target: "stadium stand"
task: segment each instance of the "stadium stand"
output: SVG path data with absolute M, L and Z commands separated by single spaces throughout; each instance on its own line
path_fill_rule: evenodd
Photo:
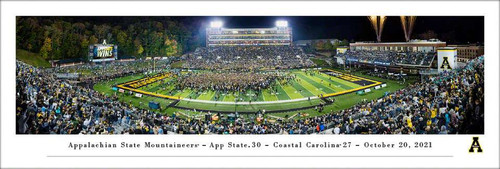
M 274 123 L 262 120 L 259 115 L 257 122 L 253 119 L 236 118 L 234 123 L 227 123 L 220 120 L 221 114 L 207 114 L 206 119 L 180 118 L 177 114 L 183 112 L 177 112 L 170 116 L 157 113 L 151 110 L 140 109 L 126 103 L 120 102 L 116 96 L 107 96 L 95 91 L 88 85 L 75 85 L 70 83 L 65 79 L 59 79 L 55 77 L 54 72 L 66 72 L 70 69 L 79 69 L 83 68 L 103 71 L 93 71 L 81 80 L 99 80 L 115 77 L 129 73 L 135 73 L 148 70 L 138 62 L 133 64 L 80 65 L 72 68 L 48 69 L 40 69 L 16 60 L 16 111 L 17 129 L 16 133 L 21 134 L 165 134 L 169 133 L 188 134 L 300 134 L 323 133 L 331 130 L 331 134 L 475 134 L 484 133 L 484 56 L 472 60 L 462 69 L 445 72 L 435 75 L 378 99 L 359 104 L 351 108 L 338 112 L 330 112 L 320 116 L 297 120 L 288 120 L 284 119 Z M 230 49 L 242 58 L 249 57 L 242 48 Z M 308 65 L 301 61 L 303 65 L 290 61 L 284 61 L 287 67 L 298 67 Z M 270 64 L 257 62 L 256 67 L 273 67 L 278 60 L 273 60 Z M 225 63 L 216 60 L 217 54 L 204 55 L 209 58 L 210 62 L 221 64 Z M 423 63 L 426 59 L 418 60 L 409 59 L 410 63 Z M 273 57 L 278 54 L 263 55 L 263 57 Z M 291 53 L 282 57 L 293 57 Z M 212 68 L 207 64 L 201 68 Z M 292 47 L 284 51 L 294 51 Z M 190 58 L 192 62 L 197 62 L 195 58 Z M 228 59 L 233 63 L 238 60 Z M 196 66 L 191 62 L 189 66 Z
M 387 65 L 403 65 L 424 66 L 430 66 L 433 60 L 436 56 L 436 52 L 423 53 L 425 52 L 406 52 L 384 51 L 373 51 L 362 50 L 358 51 L 349 51 L 336 55 L 339 57 L 343 57 L 348 61 L 368 63 L 372 64 Z
M 300 68 L 311 67 L 315 64 L 307 57 L 302 48 L 295 46 L 224 46 L 222 47 L 208 47 L 210 48 L 203 47 L 197 48 L 195 52 L 189 56 L 186 60 L 185 68 L 198 69 L 219 70 L 223 69 L 240 70 L 267 69 L 279 69 Z

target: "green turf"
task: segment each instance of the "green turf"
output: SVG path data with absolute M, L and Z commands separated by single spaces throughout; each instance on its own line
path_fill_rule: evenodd
M 166 99 L 161 99 L 144 95 L 140 98 L 130 95 L 126 92 L 122 93 L 115 91 L 112 90 L 112 86 L 122 83 L 142 78 L 144 76 L 140 74 L 136 75 L 133 75 L 114 79 L 112 81 L 102 82 L 95 85 L 94 86 L 94 90 L 95 90 L 109 96 L 115 95 L 119 96 L 119 101 L 121 101 L 125 103 L 129 103 L 136 107 L 139 107 L 145 109 L 149 109 L 148 103 L 151 101 L 159 102 L 162 107 L 164 107 L 174 101 Z M 168 114 L 170 114 L 174 111 L 171 110 L 165 109 L 161 111 Z M 154 110 L 152 111 L 160 112 L 160 110 Z
M 305 96 L 301 95 L 299 91 L 295 89 L 292 85 L 286 85 L 284 86 L 280 85 L 280 86 L 287 94 L 291 99 L 297 99 L 306 97 L 308 96 Z
M 277 93 L 276 95 L 279 100 L 290 100 L 290 98 L 286 92 L 281 86 L 281 84 L 280 86 L 278 82 L 276 83 L 279 85 L 276 85 Z
M 257 97 L 256 99 L 256 92 L 255 92 L 251 90 L 248 90 L 244 92 L 240 92 L 240 98 L 243 98 L 243 101 L 256 101 Z
M 169 88 L 173 88 L 173 86 L 169 86 L 162 84 L 162 82 L 161 81 L 157 81 L 157 82 L 150 84 L 146 86 L 139 88 L 142 90 L 148 91 L 151 92 L 158 92 L 162 93 L 163 92 L 163 88 L 167 89 Z M 166 78 L 166 80 L 170 80 L 170 78 Z
M 353 87 L 353 86 L 342 83 L 341 81 L 345 81 L 339 78 L 327 75 L 328 74 L 321 73 L 318 77 L 324 80 L 325 81 L 332 83 L 332 86 L 335 87 L 340 88 L 345 90 L 348 89 L 356 88 L 356 86 Z M 360 86 L 356 84 L 358 88 Z
M 236 97 L 237 95 L 238 97 L 238 93 L 237 92 L 233 93 L 234 92 L 230 92 L 222 95 L 224 95 L 224 97 L 223 101 L 232 102 L 234 102 Z
M 211 100 L 214 101 L 222 101 L 223 100 L 225 96 L 221 94 L 223 93 L 218 91 L 216 92 L 215 93 Z
M 24 62 L 25 63 L 32 65 L 36 67 L 48 68 L 52 66 L 51 65 L 48 61 L 44 59 L 37 53 L 33 53 L 25 50 L 19 49 L 17 49 L 16 52 L 16 59 L 17 59 Z
M 313 76 L 311 76 L 304 74 L 306 73 L 301 73 L 297 75 L 309 83 L 314 86 L 318 89 L 324 92 L 325 93 L 335 93 L 336 91 L 329 87 L 324 85 L 322 81 L 317 79 Z
M 361 85 L 358 85 L 354 83 L 349 82 L 336 77 L 332 78 L 333 79 L 338 79 L 337 82 L 343 85 L 348 86 L 352 88 L 356 88 L 360 86 Z
M 327 75 L 316 71 L 313 76 L 301 71 L 295 70 L 290 73 L 296 75 L 297 79 L 291 82 L 282 84 L 278 81 L 268 89 L 261 91 L 259 96 L 255 97 L 255 91 L 248 90 L 244 92 L 224 93 L 217 93 L 218 98 L 216 99 L 216 92 L 202 91 L 200 92 L 187 89 L 183 91 L 175 90 L 173 85 L 166 85 L 164 81 L 159 81 L 140 88 L 141 90 L 168 95 L 178 96 L 202 100 L 208 100 L 219 101 L 234 102 L 236 98 L 239 101 L 271 101 L 284 100 L 297 99 L 320 95 L 323 94 L 333 93 L 354 88 L 360 87 L 359 85 L 334 77 L 330 77 Z M 171 82 L 174 79 L 168 78 Z
M 300 82 L 294 81 L 292 82 L 292 86 L 295 90 L 295 91 L 305 97 L 308 97 L 315 96 L 315 95 L 301 85 L 298 83 Z
M 354 73 L 355 75 L 387 83 L 387 87 L 376 90 L 372 89 L 373 92 L 361 95 L 354 93 L 334 97 L 337 101 L 333 104 L 325 107 L 324 112 L 318 112 L 313 109 L 272 114 L 275 116 L 280 117 L 291 116 L 298 113 L 309 114 L 307 117 L 320 115 L 345 109 L 359 103 L 364 99 L 371 100 L 379 98 L 383 96 L 385 92 L 393 92 L 406 86 L 405 84 L 400 84 L 395 81 L 368 76 L 358 73 Z M 262 104 L 240 105 L 228 104 L 200 103 L 196 102 L 180 101 L 178 106 L 201 109 L 227 111 L 255 111 L 264 109 L 269 111 L 274 110 L 280 110 L 298 108 L 308 106 L 315 106 L 322 102 L 318 99 L 314 99 L 310 101 L 301 101 L 289 103 L 269 104 Z M 143 77 L 142 75 L 135 75 L 126 77 L 114 79 L 110 81 L 100 83 L 95 85 L 94 89 L 102 93 L 109 95 L 116 94 L 120 96 L 120 101 L 126 102 L 142 108 L 148 108 L 147 103 L 150 101 L 159 101 L 162 107 L 172 102 L 171 100 L 148 97 L 139 98 L 116 92 L 111 90 L 111 86 Z M 291 99 L 302 97 L 314 96 L 321 92 L 314 87 L 316 87 L 300 77 L 295 82 L 293 81 L 288 85 L 278 87 L 278 94 L 286 90 L 285 94 Z M 210 100 L 214 100 L 215 92 L 197 93 L 185 88 L 185 91 L 173 91 L 176 96 L 180 95 L 184 97 L 189 95 L 193 96 L 197 96 L 197 99 Z M 267 89 L 257 96 L 257 101 L 273 101 L 278 100 L 279 95 L 272 95 Z M 190 115 L 198 114 L 195 112 L 173 108 L 169 108 L 160 111 L 163 113 L 169 114 L 180 111 Z M 309 80 L 324 86 L 317 79 L 323 79 L 325 85 L 330 76 L 324 74 L 320 74 Z M 253 93 L 253 90 L 240 93 L 236 93 L 246 101 L 250 100 L 252 97 L 245 95 Z M 233 102 L 235 97 L 231 94 L 223 96 L 217 99 L 226 101 Z M 353 83 L 332 77 L 332 82 L 338 82 Z M 168 93 L 170 87 L 166 87 L 166 91 L 160 91 L 160 93 Z M 333 90 L 337 90 L 339 87 L 332 86 Z M 160 84 L 154 83 L 152 88 Z M 294 119 L 304 118 L 296 116 Z M 303 90 L 302 93 L 298 93 L 298 90 Z M 408 83 L 412 83 L 409 79 Z
M 299 79 L 295 81 L 304 88 L 311 93 L 316 96 L 325 93 L 319 89 L 315 86 L 307 81 L 307 80 L 303 78 L 305 76 L 304 75 L 300 75 L 300 74 L 298 75 Z
M 190 96 L 193 91 L 190 89 L 185 89 L 183 90 L 175 95 L 175 96 L 179 96 L 185 98 L 189 96 Z
M 214 91 L 204 91 L 206 92 L 202 92 L 196 99 L 201 100 L 210 100 L 214 97 L 215 93 Z
M 395 81 L 365 76 L 365 78 L 372 78 L 370 79 L 386 82 L 387 87 L 376 90 L 372 90 L 372 92 L 366 94 L 360 95 L 353 93 L 348 94 L 334 97 L 336 101 L 335 103 L 324 108 L 323 112 L 319 112 L 312 109 L 297 111 L 290 112 L 278 113 L 273 114 L 273 115 L 284 118 L 286 116 L 290 117 L 299 112 L 306 113 L 310 115 L 305 117 L 311 117 L 321 115 L 332 112 L 335 112 L 349 108 L 356 104 L 360 103 L 364 98 L 368 101 L 376 99 L 384 96 L 385 92 L 393 92 L 400 89 L 405 87 L 405 84 L 400 84 Z M 304 117 L 297 117 L 297 115 L 294 119 L 306 118 Z
M 262 91 L 264 101 L 274 101 L 278 100 L 278 99 L 275 94 L 275 93 L 272 92 L 268 90 L 264 90 L 266 91 Z
M 262 92 L 263 91 L 259 91 L 259 93 L 257 101 L 264 101 L 264 96 Z

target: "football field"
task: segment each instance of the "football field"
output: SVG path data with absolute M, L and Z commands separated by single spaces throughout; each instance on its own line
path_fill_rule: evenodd
M 152 101 L 160 103 L 161 107 L 169 107 L 160 111 L 170 113 L 184 109 L 185 112 L 196 111 L 229 112 L 255 112 L 261 110 L 265 110 L 268 112 L 274 112 L 293 111 L 310 109 L 322 104 L 327 104 L 321 97 L 334 97 L 336 100 L 333 106 L 327 106 L 327 109 L 337 110 L 360 101 L 364 98 L 373 98 L 380 97 L 384 92 L 403 87 L 382 79 L 371 80 L 375 78 L 359 75 L 351 75 L 332 70 L 316 70 L 312 71 L 296 70 L 290 70 L 285 73 L 293 74 L 296 78 L 287 82 L 277 82 L 268 89 L 257 91 L 248 90 L 244 92 L 233 92 L 225 93 L 218 91 L 189 89 L 177 90 L 175 86 L 176 77 L 166 72 L 147 77 L 140 74 L 113 79 L 95 85 L 94 89 L 108 95 L 118 95 L 121 100 L 143 108 L 149 108 L 148 103 Z M 374 90 L 374 87 L 388 82 L 391 87 Z M 370 88 L 373 92 L 360 95 L 355 93 L 358 91 L 363 91 Z
M 364 86 L 376 83 L 374 82 L 368 82 L 364 85 L 359 83 L 362 79 L 352 78 L 343 78 L 339 76 L 330 75 L 319 71 L 304 71 L 296 70 L 289 73 L 295 75 L 295 79 L 285 83 L 277 81 L 270 89 L 266 89 L 259 91 L 248 90 L 244 92 L 233 92 L 223 93 L 218 91 L 189 89 L 178 90 L 172 85 L 175 78 L 173 77 L 166 78 L 161 81 L 155 82 L 140 88 L 138 90 L 150 92 L 161 95 L 171 96 L 195 100 L 215 101 L 224 102 L 270 102 L 275 101 L 300 99 L 329 94 L 331 94 L 354 89 L 360 89 Z

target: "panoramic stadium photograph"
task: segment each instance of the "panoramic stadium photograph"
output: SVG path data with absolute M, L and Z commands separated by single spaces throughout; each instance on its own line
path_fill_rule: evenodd
M 318 134 L 338 135 L 345 134 L 433 134 L 484 134 L 484 16 L 16 16 L 16 134 L 83 134 L 98 135 L 151 134 L 246 135 L 273 134 L 277 135 Z

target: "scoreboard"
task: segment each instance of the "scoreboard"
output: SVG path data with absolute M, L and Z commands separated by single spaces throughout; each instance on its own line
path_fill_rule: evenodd
M 116 60 L 118 56 L 117 57 L 118 49 L 117 51 L 118 46 L 116 45 L 110 44 L 106 44 L 106 41 L 104 41 L 103 44 L 97 44 L 89 45 L 89 50 L 88 61 L 95 62 L 109 61 Z

